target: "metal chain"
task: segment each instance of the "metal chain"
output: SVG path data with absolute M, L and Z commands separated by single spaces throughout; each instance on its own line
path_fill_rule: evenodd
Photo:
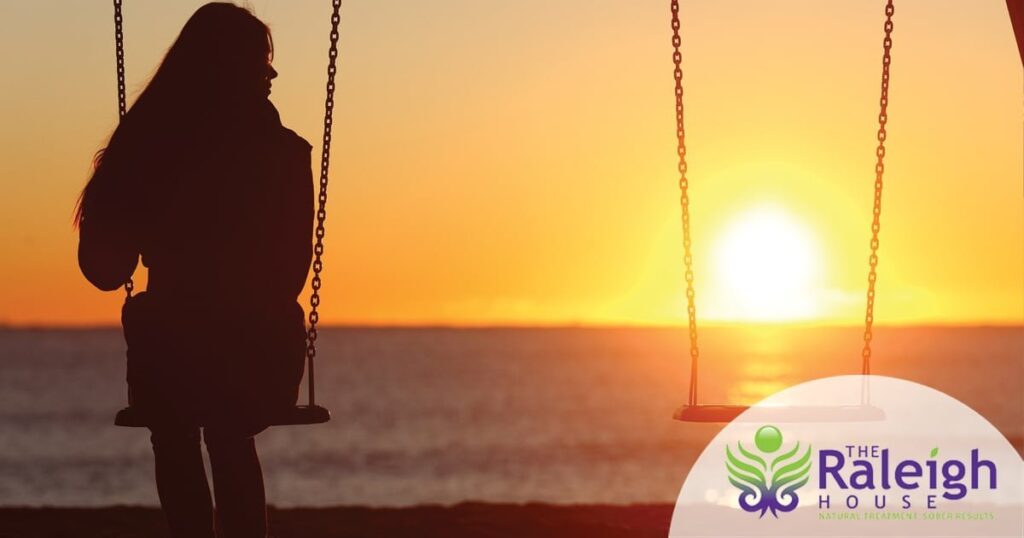
M 892 16 L 894 12 L 893 0 L 888 0 L 885 10 L 886 18 L 884 26 L 883 54 L 881 84 L 881 94 L 879 102 L 880 110 L 878 117 L 879 128 L 877 134 L 878 145 L 876 151 L 877 159 L 875 169 L 873 216 L 871 227 L 872 234 L 870 245 L 868 284 L 866 299 L 865 328 L 863 337 L 864 343 L 862 351 L 862 375 L 869 375 L 872 350 L 875 292 L 877 276 L 876 269 L 878 261 L 880 223 L 884 167 L 888 99 L 892 40 L 891 35 L 893 28 Z
M 114 10 L 115 36 L 116 70 L 119 120 L 123 120 L 126 114 L 126 90 L 125 77 L 124 54 L 123 20 L 121 6 L 122 8 L 122 0 L 113 0 Z M 131 297 L 135 285 L 130 275 L 128 279 L 124 284 L 127 299 Z
M 679 11 L 679 0 L 671 0 L 672 26 L 673 33 L 672 37 L 675 89 L 675 111 L 679 180 L 682 234 L 683 238 L 686 289 L 691 367 L 688 405 L 695 405 L 697 401 L 697 377 L 699 353 L 697 338 L 697 326 L 694 284 L 694 275 L 692 265 L 691 242 L 687 169 L 685 138 L 681 56 L 680 49 L 681 45 Z
M 308 377 L 308 397 L 310 406 L 315 405 L 314 359 L 316 352 L 315 344 L 318 336 L 317 326 L 319 319 L 318 308 L 320 304 L 321 274 L 323 266 L 322 257 L 324 251 L 323 242 L 325 231 L 326 210 L 333 117 L 336 65 L 338 53 L 337 45 L 339 37 L 340 9 L 342 0 L 332 0 L 333 10 L 331 20 L 329 59 L 327 74 L 325 109 L 319 184 L 318 207 L 316 218 L 315 238 L 313 267 L 312 292 L 310 300 L 311 309 L 308 316 L 309 326 L 307 334 L 307 346 L 306 350 Z
M 123 31 L 122 0 L 113 0 L 114 10 L 115 34 L 116 66 L 119 118 L 123 119 L 126 114 L 126 92 L 125 77 L 124 54 Z

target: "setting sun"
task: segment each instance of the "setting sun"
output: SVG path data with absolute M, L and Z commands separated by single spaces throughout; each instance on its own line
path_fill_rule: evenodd
M 732 321 L 788 321 L 806 319 L 818 313 L 816 307 L 822 256 L 811 230 L 783 208 L 772 206 L 762 206 L 750 209 L 732 219 L 713 244 L 714 273 L 709 276 L 714 288 L 709 312 L 714 318 Z

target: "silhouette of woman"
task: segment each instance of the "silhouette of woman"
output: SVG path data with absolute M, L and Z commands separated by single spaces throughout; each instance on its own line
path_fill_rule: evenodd
M 121 316 L 128 348 L 128 379 L 135 404 L 150 417 L 158 495 L 174 537 L 214 537 L 262 537 L 267 535 L 264 485 L 253 437 L 267 427 L 269 413 L 295 404 L 303 371 L 305 333 L 302 308 L 295 302 L 305 283 L 311 258 L 313 203 L 310 144 L 283 126 L 269 98 L 271 81 L 277 74 L 271 65 L 273 45 L 268 27 L 244 8 L 225 3 L 209 3 L 195 12 L 168 51 L 159 69 L 96 158 L 94 172 L 79 200 L 76 217 L 80 232 L 79 264 L 88 281 L 103 290 L 117 290 L 132 274 L 140 257 L 149 271 L 148 289 L 127 300 Z M 200 423 L 211 462 L 216 506 L 215 517 L 201 453 Z

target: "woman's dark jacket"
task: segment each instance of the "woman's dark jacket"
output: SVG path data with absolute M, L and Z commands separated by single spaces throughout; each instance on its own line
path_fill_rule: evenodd
M 139 257 L 150 272 L 146 291 L 126 302 L 122 315 L 128 349 L 128 379 L 135 403 L 163 422 L 196 424 L 231 423 L 260 424 L 275 410 L 295 404 L 303 370 L 305 346 L 303 311 L 297 300 L 307 278 L 311 257 L 313 198 L 309 143 L 284 126 L 268 100 L 254 110 L 222 114 L 168 157 L 148 159 L 140 148 L 139 158 L 117 160 L 121 169 L 106 171 L 118 177 L 131 177 L 136 193 L 117 192 L 116 181 L 101 182 L 83 200 L 78 262 L 85 276 L 100 289 L 115 289 L 131 275 Z

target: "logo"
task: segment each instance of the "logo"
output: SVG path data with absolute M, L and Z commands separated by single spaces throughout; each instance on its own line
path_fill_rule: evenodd
M 676 502 L 669 534 L 670 538 L 696 538 L 750 536 L 923 536 L 1024 537 L 1024 460 L 1004 434 L 975 410 L 952 397 L 929 387 L 893 377 L 848 375 L 816 379 L 787 388 L 751 406 L 714 436 L 689 470 Z M 987 387 L 993 406 L 1005 395 Z M 870 401 L 864 398 L 870 379 Z
M 734 454 L 730 447 L 726 445 L 726 465 L 730 483 L 741 491 L 739 498 L 739 507 L 748 512 L 760 512 L 759 519 L 769 512 L 778 519 L 778 512 L 790 512 L 798 506 L 799 498 L 796 491 L 808 482 L 811 463 L 811 447 L 807 446 L 801 455 L 799 441 L 793 448 L 775 456 L 782 449 L 783 439 L 781 431 L 773 425 L 765 425 L 758 429 L 754 436 L 754 444 L 760 455 L 748 450 L 738 441 L 736 447 L 739 454 Z

